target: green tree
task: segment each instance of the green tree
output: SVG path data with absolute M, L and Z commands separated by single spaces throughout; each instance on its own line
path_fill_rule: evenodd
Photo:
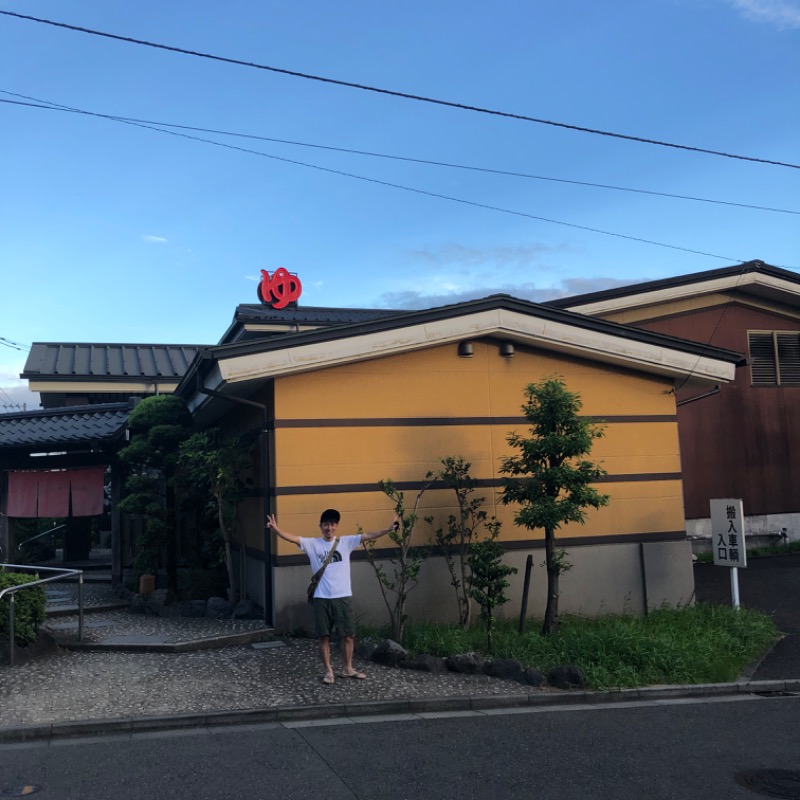
M 237 586 L 244 590 L 246 577 L 245 552 L 243 542 L 238 542 L 238 506 L 244 496 L 245 488 L 244 475 L 253 464 L 254 441 L 250 434 L 233 434 L 225 435 L 217 428 L 211 428 L 194 434 L 180 444 L 179 472 L 175 482 L 187 492 L 190 486 L 193 495 L 209 495 L 223 543 L 224 560 L 228 577 L 230 600 L 238 599 Z M 238 565 L 239 581 L 236 580 L 232 551 L 233 543 L 238 544 Z
M 486 539 L 470 542 L 468 559 L 469 571 L 468 583 L 470 596 L 477 602 L 481 609 L 481 616 L 486 625 L 487 635 L 487 651 L 491 656 L 494 652 L 493 631 L 495 618 L 493 610 L 509 601 L 504 592 L 509 585 L 506 578 L 518 570 L 502 563 L 504 550 L 498 539 L 501 523 L 493 519 L 485 524 L 490 533 Z
M 400 523 L 397 529 L 390 532 L 388 536 L 394 544 L 393 553 L 388 559 L 377 560 L 374 553 L 375 541 L 364 544 L 364 549 L 379 581 L 381 592 L 389 615 L 393 640 L 401 643 L 407 616 L 405 609 L 409 593 L 418 582 L 420 570 L 427 553 L 427 548 L 412 545 L 414 529 L 418 519 L 417 511 L 422 497 L 431 483 L 432 473 L 426 474 L 426 481 L 417 493 L 412 510 L 406 509 L 404 492 L 397 489 L 390 478 L 379 482 L 380 488 L 393 502 Z
M 185 404 L 180 398 L 170 395 L 161 395 L 143 399 L 133 410 L 129 418 L 130 443 L 120 451 L 119 458 L 128 467 L 129 473 L 125 485 L 125 496 L 119 505 L 122 511 L 143 516 L 144 528 L 137 546 L 139 551 L 133 562 L 138 573 L 155 572 L 160 565 L 162 551 L 166 552 L 167 577 L 171 588 L 176 588 L 177 576 L 175 505 L 171 482 L 176 470 L 180 443 L 190 434 L 191 416 Z
M 466 630 L 471 624 L 472 607 L 469 583 L 470 570 L 469 566 L 470 544 L 476 539 L 479 528 L 486 523 L 487 513 L 482 507 L 485 501 L 485 497 L 474 497 L 475 483 L 469 472 L 472 464 L 460 457 L 449 456 L 442 459 L 442 468 L 435 477 L 455 492 L 459 515 L 448 515 L 447 529 L 439 528 L 434 530 L 434 544 L 437 551 L 443 556 L 451 578 L 451 584 L 455 593 L 459 616 L 459 625 Z M 432 524 L 434 518 L 426 516 L 426 521 Z
M 587 508 L 599 508 L 608 504 L 609 496 L 598 492 L 590 485 L 606 474 L 605 470 L 584 458 L 591 452 L 595 440 L 603 435 L 602 427 L 578 415 L 582 405 L 579 395 L 568 391 L 561 378 L 551 378 L 526 386 L 527 401 L 521 408 L 530 426 L 530 436 L 523 436 L 515 432 L 507 435 L 507 443 L 519 453 L 502 459 L 501 473 L 510 477 L 504 478 L 501 500 L 505 504 L 516 504 L 520 506 L 514 518 L 515 523 L 530 530 L 543 529 L 545 536 L 546 567 L 548 583 L 546 608 L 542 629 L 542 636 L 558 631 L 559 611 L 559 576 L 568 566 L 564 553 L 556 548 L 556 532 L 568 522 L 585 523 Z

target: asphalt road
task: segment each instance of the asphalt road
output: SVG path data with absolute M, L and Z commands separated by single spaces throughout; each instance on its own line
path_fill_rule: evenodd
M 331 800 L 373 799 L 502 800 L 517 798 L 550 800 L 754 800 L 758 796 L 737 782 L 737 774 L 754 769 L 795 770 L 797 794 L 780 795 L 800 798 L 800 697 L 765 698 L 751 695 L 737 700 L 602 706 L 418 719 L 368 719 L 346 723 L 334 721 L 151 734 L 56 741 L 0 746 L 0 798 L 32 786 L 38 796 L 52 800 L 113 797 L 117 800 L 224 800 L 265 798 Z
M 740 601 L 742 607 L 759 609 L 771 615 L 779 629 L 785 636 L 776 645 L 758 668 L 752 677 L 757 680 L 773 680 L 800 677 L 800 554 L 787 555 L 749 559 L 748 567 L 738 570 Z M 697 601 L 731 604 L 731 594 L 730 569 L 707 563 L 695 564 L 694 571 Z

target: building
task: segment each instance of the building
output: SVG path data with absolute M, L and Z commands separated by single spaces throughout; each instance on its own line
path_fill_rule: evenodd
M 615 289 L 557 300 L 549 305 L 651 331 L 655 331 L 739 352 L 748 357 L 737 367 L 735 380 L 703 390 L 678 382 L 677 397 L 687 532 L 694 537 L 710 537 L 710 498 L 742 498 L 748 534 L 774 539 L 800 539 L 800 494 L 795 490 L 800 480 L 800 275 L 756 260 L 735 266 L 621 287 Z
M 74 400 L 109 399 L 109 393 L 173 391 L 187 402 L 197 426 L 257 432 L 261 444 L 253 478 L 257 489 L 239 508 L 246 549 L 248 592 L 281 631 L 307 622 L 305 557 L 264 531 L 265 514 L 275 513 L 286 530 L 315 536 L 320 510 L 333 506 L 343 511 L 342 532 L 382 527 L 394 509 L 378 482 L 390 478 L 412 506 L 430 471 L 436 472 L 447 455 L 469 460 L 489 512 L 501 522 L 508 562 L 521 569 L 529 552 L 537 557 L 529 610 L 539 615 L 544 607 L 543 539 L 513 525 L 514 509 L 498 503 L 500 458 L 508 452 L 507 434 L 526 431 L 521 409 L 526 385 L 556 375 L 583 398 L 583 413 L 604 423 L 605 432 L 591 455 L 609 471 L 600 488 L 612 498 L 608 507 L 589 513 L 586 525 L 568 525 L 558 537 L 574 567 L 562 577 L 562 611 L 589 614 L 645 610 L 662 605 L 692 602 L 691 549 L 686 536 L 676 396 L 680 391 L 703 395 L 735 379 L 740 352 L 559 308 L 496 295 L 483 299 L 421 311 L 303 308 L 293 304 L 242 305 L 217 346 L 199 347 L 185 368 L 174 359 L 140 369 L 123 367 L 122 345 L 35 345 L 24 373 L 34 390 Z M 430 558 L 410 599 L 409 613 L 416 617 L 454 618 L 456 607 L 442 559 Z M 416 543 L 427 542 L 434 526 L 444 525 L 455 504 L 450 492 L 435 483 L 420 497 Z M 380 587 L 368 561 L 358 552 L 353 573 L 360 618 L 377 622 L 383 618 Z M 518 613 L 524 569 L 512 578 L 510 613 Z M 376 557 L 388 557 L 384 539 Z M 0 456 L 4 447 L 0 423 Z

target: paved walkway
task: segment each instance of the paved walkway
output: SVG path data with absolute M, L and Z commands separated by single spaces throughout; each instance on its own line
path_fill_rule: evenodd
M 0 742 L 82 733 L 139 730 L 252 721 L 292 720 L 383 713 L 458 711 L 555 703 L 576 703 L 761 692 L 800 692 L 800 643 L 792 633 L 791 658 L 778 660 L 783 674 L 770 673 L 770 655 L 752 674 L 736 684 L 680 687 L 652 687 L 612 692 L 561 692 L 478 675 L 436 674 L 391 668 L 356 659 L 355 664 L 369 675 L 366 680 L 338 678 L 334 686 L 322 685 L 316 641 L 299 638 L 278 639 L 261 621 L 166 618 L 131 614 L 114 606 L 116 599 L 107 584 L 85 585 L 84 601 L 97 609 L 84 615 L 84 649 L 54 648 L 14 667 L 0 665 Z M 48 588 L 50 617 L 45 625 L 56 639 L 76 641 L 78 618 L 72 609 L 78 593 L 74 585 L 53 583 Z M 704 578 L 701 571 L 697 597 L 704 600 L 705 584 L 719 580 L 717 572 Z

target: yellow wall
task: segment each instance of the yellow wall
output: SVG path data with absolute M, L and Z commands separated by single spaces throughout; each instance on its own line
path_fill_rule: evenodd
M 392 503 L 376 486 L 380 479 L 418 482 L 446 456 L 460 456 L 471 462 L 473 478 L 498 482 L 501 457 L 512 453 L 505 440 L 510 431 L 527 432 L 521 409 L 527 384 L 560 375 L 570 390 L 581 394 L 584 414 L 609 420 L 590 457 L 602 463 L 612 479 L 597 486 L 612 497 L 608 508 L 588 512 L 587 524 L 566 527 L 561 536 L 599 537 L 683 531 L 683 506 L 675 404 L 669 381 L 607 366 L 521 349 L 509 360 L 499 356 L 497 342 L 475 341 L 473 358 L 458 358 L 455 344 L 275 380 L 274 393 L 276 428 L 273 441 L 274 507 L 282 528 L 300 535 L 315 536 L 320 510 L 332 506 L 343 512 L 342 534 L 385 527 L 392 515 Z M 523 541 L 541 537 L 513 525 L 514 508 L 498 505 L 498 487 L 484 489 L 488 510 L 503 521 L 502 540 Z M 419 516 L 433 514 L 440 526 L 454 510 L 452 492 L 431 489 L 423 498 Z M 298 554 L 295 547 L 278 541 L 277 555 Z M 431 527 L 420 521 L 417 538 L 427 540 Z M 406 490 L 406 507 L 413 505 L 416 489 Z M 433 420 L 445 423 L 456 418 L 459 424 L 421 424 Z M 519 418 L 517 423 L 496 418 Z

